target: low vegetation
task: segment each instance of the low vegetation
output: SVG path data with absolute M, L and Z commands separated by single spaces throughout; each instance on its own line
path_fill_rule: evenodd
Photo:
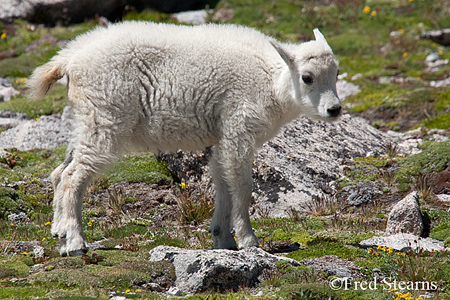
M 385 248 L 361 249 L 358 245 L 359 241 L 383 233 L 391 205 L 413 189 L 419 191 L 422 211 L 430 220 L 429 236 L 442 241 L 450 248 L 450 216 L 448 204 L 438 200 L 430 181 L 433 176 L 447 170 L 450 153 L 449 141 L 435 142 L 430 133 L 436 128 L 447 134 L 450 127 L 450 87 L 432 88 L 429 82 L 448 78 L 450 64 L 434 71 L 427 69 L 424 60 L 432 52 L 438 53 L 441 59 L 450 59 L 449 50 L 432 42 L 416 39 L 423 31 L 450 27 L 450 18 L 445 0 L 402 0 L 270 1 L 221 0 L 209 17 L 212 22 L 228 22 L 254 27 L 283 41 L 297 42 L 312 39 L 312 28 L 320 27 L 340 62 L 340 71 L 346 79 L 359 86 L 363 92 L 350 97 L 344 104 L 349 113 L 367 118 L 372 125 L 382 130 L 405 131 L 421 127 L 416 136 L 425 140 L 418 155 L 401 155 L 396 145 L 386 144 L 385 155 L 365 157 L 343 162 L 343 177 L 336 182 L 336 195 L 316 197 L 302 209 L 309 213 L 303 216 L 293 211 L 290 218 L 268 218 L 261 212 L 261 218 L 252 222 L 262 248 L 273 253 L 281 253 L 297 260 L 325 257 L 339 258 L 358 267 L 358 280 L 370 282 L 380 275 L 395 281 L 419 281 L 436 282 L 437 289 L 426 291 L 394 288 L 370 290 L 333 290 L 330 285 L 336 277 L 303 266 L 296 268 L 278 264 L 278 271 L 266 275 L 257 288 L 240 287 L 237 292 L 223 294 L 212 292 L 185 297 L 191 299 L 411 299 L 450 299 L 450 254 L 446 252 L 400 252 Z M 53 192 L 48 176 L 52 170 L 64 160 L 65 145 L 48 150 L 21 151 L 7 148 L 9 154 L 0 157 L 0 299 L 109 299 L 113 294 L 131 299 L 156 299 L 164 297 L 145 283 L 156 282 L 163 288 L 170 286 L 175 278 L 172 264 L 148 262 L 148 251 L 161 244 L 194 249 L 212 247 L 212 238 L 208 231 L 213 198 L 207 188 L 191 183 L 175 183 L 165 164 L 148 153 L 129 153 L 103 176 L 96 178 L 86 194 L 83 212 L 83 224 L 89 242 L 102 244 L 100 248 L 89 252 L 85 257 L 60 258 L 50 232 Z M 65 87 L 59 84 L 44 100 L 30 101 L 25 95 L 25 82 L 35 67 L 45 62 L 56 53 L 65 42 L 96 26 L 96 19 L 81 24 L 48 28 L 18 20 L 10 27 L 0 24 L 0 51 L 14 51 L 13 56 L 0 60 L 0 76 L 10 81 L 21 93 L 8 102 L 0 102 L 0 110 L 23 112 L 33 119 L 62 111 L 66 104 Z M 351 207 L 345 200 L 349 188 L 363 188 L 369 185 L 380 191 L 372 202 Z M 163 22 L 175 22 L 170 15 L 145 10 L 131 12 L 123 18 Z M 36 259 L 32 243 L 37 243 L 44 248 L 45 257 Z M 218 10 L 234 12 L 231 19 L 219 19 Z M 7 216 L 22 213 L 21 217 L 11 220 Z M 153 198 L 155 189 L 162 192 Z

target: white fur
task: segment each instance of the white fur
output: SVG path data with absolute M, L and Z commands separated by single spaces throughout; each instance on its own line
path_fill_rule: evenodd
M 334 120 L 342 113 L 335 86 L 338 67 L 330 48 L 318 30 L 314 32 L 318 40 L 297 45 L 279 43 L 253 29 L 229 25 L 180 26 L 142 22 L 128 22 L 94 30 L 75 39 L 48 63 L 36 69 L 28 82 L 31 96 L 40 97 L 46 94 L 56 80 L 65 74 L 68 78 L 68 100 L 75 112 L 76 125 L 76 137 L 69 147 L 66 161 L 51 174 L 55 190 L 52 234 L 60 240 L 60 254 L 65 255 L 78 255 L 87 250 L 86 241 L 82 229 L 81 209 L 83 196 L 92 177 L 116 159 L 129 146 L 161 151 L 201 149 L 215 144 L 214 156 L 211 163 L 216 192 L 216 207 L 211 225 L 215 248 L 237 248 L 232 232 L 233 227 L 240 247 L 258 246 L 258 241 L 252 230 L 248 211 L 252 189 L 251 172 L 256 148 L 276 134 L 281 126 L 302 113 L 314 118 Z M 304 81 L 305 74 L 314 81 L 306 85 Z

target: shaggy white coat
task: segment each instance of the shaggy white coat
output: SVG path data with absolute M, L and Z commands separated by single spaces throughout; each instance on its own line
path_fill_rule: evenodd
M 336 93 L 337 62 L 321 33 L 315 29 L 316 40 L 298 45 L 278 43 L 273 39 L 253 29 L 231 25 L 182 26 L 141 22 L 126 22 L 103 28 L 98 28 L 76 38 L 46 64 L 36 69 L 28 83 L 31 95 L 37 98 L 43 97 L 55 82 L 65 74 L 68 79 L 68 101 L 73 109 L 77 123 L 74 140 L 69 147 L 66 159 L 51 175 L 54 186 L 54 216 L 51 233 L 59 239 L 61 255 L 79 255 L 88 250 L 83 232 L 81 212 L 83 197 L 92 177 L 118 158 L 127 147 L 150 148 L 153 152 L 198 149 L 216 145 L 211 163 L 216 194 L 215 210 L 211 225 L 215 248 L 237 249 L 232 232 L 233 227 L 240 247 L 259 246 L 258 241 L 252 230 L 248 211 L 252 189 L 252 165 L 255 149 L 276 134 L 280 127 L 302 113 L 315 118 L 334 120 L 341 115 L 341 106 Z

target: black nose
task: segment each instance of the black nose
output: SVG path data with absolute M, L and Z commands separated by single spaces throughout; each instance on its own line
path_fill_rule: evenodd
M 330 117 L 337 117 L 341 114 L 342 108 L 343 107 L 339 104 L 337 105 L 335 105 L 327 109 L 327 112 Z

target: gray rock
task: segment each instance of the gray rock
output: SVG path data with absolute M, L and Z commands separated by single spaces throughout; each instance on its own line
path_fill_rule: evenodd
M 384 153 L 384 144 L 398 140 L 398 138 L 384 133 L 370 126 L 365 120 L 345 115 L 339 121 L 332 123 L 311 120 L 305 117 L 301 117 L 284 127 L 277 136 L 265 143 L 258 153 L 253 168 L 254 190 L 254 205 L 251 212 L 254 218 L 261 217 L 261 212 L 267 212 L 266 217 L 288 217 L 292 209 L 305 214 L 305 203 L 311 200 L 312 195 L 333 194 L 333 182 L 341 176 L 340 161 L 357 157 Z M 169 169 L 181 181 L 195 181 L 199 180 L 209 182 L 207 162 L 210 154 L 202 154 L 201 152 L 187 153 L 179 152 L 175 154 L 161 155 L 162 159 L 166 161 Z
M 5 79 L 0 77 L 0 102 L 9 101 L 11 100 L 11 96 L 12 97 L 19 94 L 19 92 L 13 88 L 12 84 L 8 81 Z
M 336 84 L 337 93 L 341 101 L 345 101 L 348 97 L 356 94 L 360 92 L 362 92 L 361 91 L 360 87 L 354 84 L 344 80 L 338 80 Z
M 427 64 L 437 62 L 435 61 L 439 60 L 439 54 L 434 52 L 432 53 L 431 53 L 426 57 L 425 61 Z
M 445 29 L 430 31 L 424 33 L 419 37 L 422 39 L 427 39 L 444 46 L 450 46 L 450 28 Z
M 255 202 L 255 211 L 267 211 L 269 217 L 288 217 L 290 211 L 294 210 L 302 213 L 307 212 L 301 208 L 311 199 L 312 195 L 333 194 L 333 182 L 342 175 L 340 165 L 342 160 L 384 153 L 384 144 L 395 141 L 394 138 L 372 127 L 365 120 L 345 115 L 338 122 L 330 123 L 315 121 L 302 117 L 292 122 L 281 130 L 277 136 L 263 145 L 258 154 L 254 168 L 255 190 L 254 196 Z
M 450 86 L 450 77 L 445 79 L 434 81 L 430 81 L 430 86 L 435 87 L 446 87 Z
M 0 127 L 5 127 L 9 129 L 10 128 L 17 126 L 22 122 L 28 119 L 28 117 L 25 113 L 21 113 L 5 111 L 0 111 Z
M 212 13 L 214 11 L 212 10 L 208 11 L 204 9 L 203 10 L 189 11 L 181 12 L 173 14 L 173 17 L 179 22 L 189 24 L 197 25 L 201 24 L 205 24 L 208 16 L 208 13 Z
M 167 260 L 174 264 L 176 275 L 176 288 L 181 291 L 187 293 L 195 293 L 210 290 L 224 290 L 235 289 L 240 285 L 252 285 L 259 281 L 258 277 L 264 272 L 276 270 L 275 262 L 282 261 L 298 267 L 299 263 L 294 260 L 282 257 L 275 256 L 268 253 L 259 248 L 247 248 L 239 251 L 227 250 L 189 250 L 167 246 L 158 246 L 150 251 L 150 261 L 158 261 Z
M 403 199 L 396 204 L 391 211 L 389 215 L 387 224 L 386 229 L 386 233 L 389 234 L 405 233 L 412 234 L 417 236 L 421 236 L 424 227 L 421 213 L 419 203 L 419 198 L 418 193 L 414 191 L 409 194 Z
M 15 223 L 19 223 L 26 222 L 30 220 L 26 213 L 22 212 L 17 212 L 19 213 L 13 213 L 8 215 L 8 220 L 11 222 Z
M 30 120 L 21 122 L 15 127 L 1 133 L 0 136 L 0 149 L 7 149 L 16 148 L 19 150 L 25 151 L 33 149 L 46 149 L 55 147 L 59 145 L 68 143 L 72 136 L 71 127 L 72 122 L 71 117 L 70 108 L 66 107 L 63 113 L 60 117 L 54 116 L 44 116 L 36 120 Z
M 377 236 L 364 240 L 359 243 L 360 247 L 365 248 L 375 248 L 378 246 L 383 246 L 387 248 L 392 248 L 398 251 L 414 250 L 435 251 L 446 250 L 450 251 L 450 248 L 446 248 L 444 245 L 444 242 L 434 239 L 430 238 L 421 238 L 415 235 L 411 234 L 404 234 L 401 233 L 388 236 Z
M 359 206 L 370 202 L 378 196 L 382 195 L 384 193 L 379 190 L 377 184 L 369 182 L 371 183 L 351 185 L 344 187 L 343 191 L 349 193 L 346 201 L 348 205 L 355 206 Z
M 44 248 L 43 247 L 39 245 L 35 245 L 33 249 L 33 251 L 35 259 L 43 259 L 45 254 Z
M 8 23 L 20 18 L 35 23 L 49 23 L 54 24 L 58 22 L 68 23 L 77 22 L 82 22 L 86 18 L 91 18 L 97 15 L 114 18 L 121 15 L 124 8 L 128 1 L 124 0 L 97 1 L 93 0 L 29 0 L 25 1 L 19 0 L 0 0 L 0 21 Z

